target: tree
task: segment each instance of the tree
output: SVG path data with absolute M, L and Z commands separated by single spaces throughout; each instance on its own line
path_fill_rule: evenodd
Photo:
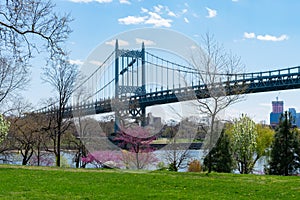
M 274 139 L 274 130 L 272 129 L 268 126 L 260 124 L 257 124 L 256 127 L 257 131 L 256 148 L 254 158 L 255 156 L 253 163 L 254 161 L 254 166 L 256 163 L 261 157 L 270 155 L 269 154 L 269 150 L 271 146 Z
M 231 131 L 233 154 L 233 156 L 237 164 L 238 169 L 241 174 L 247 174 L 253 171 L 254 163 L 253 157 L 257 146 L 257 139 L 258 135 L 256 127 L 255 122 L 245 115 L 242 115 L 240 118 L 235 120 Z
M 27 165 L 28 162 L 31 158 L 34 152 L 34 148 L 35 146 L 37 133 L 38 129 L 35 118 L 31 116 L 26 116 L 22 118 L 16 117 L 15 117 L 11 120 L 11 124 L 12 124 L 10 131 L 10 136 L 12 136 L 15 141 L 14 145 L 14 149 L 16 149 L 21 153 L 22 157 L 22 165 Z
M 275 137 L 273 145 L 272 143 L 271 156 L 269 165 L 269 173 L 277 175 L 283 175 L 287 176 L 300 167 L 300 160 L 299 156 L 300 150 L 299 131 L 295 128 L 292 127 L 292 123 L 293 119 L 290 113 L 286 111 L 281 115 L 279 124 L 275 132 Z
M 56 165 L 60 167 L 61 135 L 67 130 L 69 125 L 68 121 L 64 121 L 63 119 L 65 116 L 66 106 L 70 99 L 74 89 L 76 80 L 78 74 L 78 70 L 76 65 L 70 64 L 68 60 L 65 56 L 58 56 L 51 60 L 51 62 L 44 69 L 43 79 L 52 86 L 56 94 L 56 96 L 54 100 L 55 104 L 54 110 L 54 114 L 50 120 L 52 120 L 54 124 L 48 128 L 52 128 L 52 136 L 54 147 L 54 153 L 56 157 Z
M 28 70 L 25 64 L 19 61 L 15 61 L 12 57 L 8 56 L 5 57 L 1 55 L 1 50 L 0 52 L 0 98 L 1 110 L 4 111 L 6 110 L 4 109 L 8 109 L 9 103 L 9 102 L 13 100 L 15 96 L 18 92 L 19 91 L 25 88 L 25 86 L 29 80 L 28 75 Z
M 17 92 L 25 88 L 26 84 L 29 80 L 29 66 L 28 64 L 29 58 L 33 57 L 33 51 L 39 53 L 47 49 L 51 57 L 56 54 L 65 54 L 62 46 L 67 39 L 70 32 L 69 24 L 71 20 L 69 14 L 61 15 L 54 11 L 55 6 L 50 0 L 46 1 L 42 0 L 6 0 L 0 2 L 0 84 L 0 103 L 7 107 L 9 101 L 15 96 Z
M 214 146 L 218 140 L 219 137 L 222 130 L 221 115 L 224 110 L 231 105 L 237 102 L 241 99 L 244 88 L 240 87 L 230 89 L 223 85 L 225 75 L 228 84 L 235 76 L 229 76 L 240 71 L 243 67 L 240 58 L 228 52 L 220 45 L 216 42 L 213 36 L 207 33 L 203 39 L 204 44 L 201 49 L 198 49 L 192 57 L 192 63 L 196 68 L 201 84 L 205 85 L 206 90 L 206 94 L 200 94 L 205 98 L 199 97 L 197 105 L 201 113 L 209 119 L 209 127 L 207 130 L 205 141 L 203 146 L 205 150 L 209 152 Z M 211 154 L 209 154 L 207 163 L 209 174 L 212 169 Z
M 173 127 L 167 127 L 167 128 L 163 134 L 168 136 L 168 139 L 166 147 L 162 150 L 164 150 L 163 156 L 169 165 L 169 170 L 172 171 L 178 171 L 179 169 L 183 169 L 187 167 L 188 165 L 188 160 L 192 157 L 189 150 L 190 145 L 193 141 L 194 129 L 195 126 L 197 126 L 196 124 L 188 121 L 188 119 L 184 119 L 177 125 Z
M 0 145 L 5 138 L 6 137 L 10 127 L 10 122 L 6 120 L 2 114 L 0 114 Z
M 15 150 L 17 150 L 21 153 L 22 157 L 22 165 L 27 165 L 31 158 L 35 153 L 38 166 L 41 155 L 41 151 L 47 141 L 48 138 L 43 129 L 45 125 L 45 115 L 37 113 L 31 113 L 28 111 L 32 109 L 31 105 L 22 99 L 19 99 L 13 103 L 15 107 L 10 111 L 10 117 L 9 119 L 11 123 L 11 127 L 9 133 L 10 140 L 11 142 L 10 146 Z
M 0 28 L 1 32 L 0 37 L 0 52 L 4 54 L 12 55 L 16 60 L 25 61 L 32 56 L 32 50 L 37 50 L 38 52 L 45 48 L 49 51 L 51 56 L 58 54 L 64 54 L 62 46 L 68 37 L 68 36 L 71 31 L 68 25 L 71 20 L 69 15 L 67 14 L 62 15 L 55 12 L 55 5 L 49 0 L 8 0 L 0 2 Z M 42 42 L 43 45 L 38 45 Z
M 92 164 L 97 168 L 117 168 L 121 167 L 121 166 L 120 162 L 121 158 L 120 152 L 116 151 L 112 151 L 106 150 L 108 151 L 98 151 L 90 153 L 85 157 L 82 157 L 82 161 L 87 164 Z
M 132 127 L 125 128 L 121 127 L 116 136 L 115 139 L 119 144 L 118 145 L 123 149 L 124 149 L 122 157 L 124 163 L 127 168 L 142 169 L 146 168 L 150 163 L 156 162 L 156 158 L 153 153 L 154 149 L 150 145 L 152 141 L 156 139 L 156 136 L 151 136 L 148 130 L 140 126 L 130 126 Z
M 229 173 L 231 172 L 233 167 L 232 150 L 231 145 L 230 138 L 228 134 L 226 134 L 225 129 L 223 129 L 221 134 L 216 145 L 209 153 L 205 158 L 204 161 L 204 165 L 206 166 L 208 165 L 208 161 L 209 155 L 210 153 L 211 161 L 211 165 L 212 171 Z

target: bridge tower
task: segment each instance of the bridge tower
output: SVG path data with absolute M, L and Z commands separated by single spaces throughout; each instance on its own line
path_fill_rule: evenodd
M 121 120 L 128 118 L 134 119 L 136 123 L 138 123 L 143 126 L 146 124 L 146 107 L 142 106 L 137 102 L 133 102 L 128 98 L 131 96 L 138 95 L 142 95 L 146 94 L 145 77 L 145 47 L 143 42 L 141 50 L 135 50 L 119 49 L 118 39 L 116 40 L 115 49 L 115 108 L 115 131 L 120 127 Z

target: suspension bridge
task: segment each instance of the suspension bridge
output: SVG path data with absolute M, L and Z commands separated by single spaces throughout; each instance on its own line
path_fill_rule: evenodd
M 300 66 L 269 71 L 248 73 L 216 73 L 212 75 L 218 78 L 211 82 L 205 82 L 203 77 L 208 76 L 212 76 L 211 72 L 206 72 L 197 67 L 192 63 L 177 60 L 173 61 L 170 55 L 165 54 L 160 56 L 146 49 L 143 43 L 139 50 L 121 49 L 120 50 L 117 39 L 115 48 L 102 64 L 89 74 L 85 74 L 85 78 L 75 90 L 72 103 L 66 107 L 64 115 L 73 117 L 75 113 L 82 115 L 90 115 L 111 112 L 128 113 L 132 118 L 139 119 L 145 119 L 146 107 L 156 105 L 165 104 L 198 99 L 208 98 L 214 95 L 229 95 L 244 94 L 273 91 L 300 88 Z M 55 106 L 50 107 L 46 107 L 37 111 L 41 113 L 48 113 L 55 112 Z

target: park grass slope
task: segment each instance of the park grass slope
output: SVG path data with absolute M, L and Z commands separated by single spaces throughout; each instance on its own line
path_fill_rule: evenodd
M 208 175 L 204 173 L 178 173 L 163 171 L 156 171 L 152 172 L 144 171 L 101 170 L 91 169 L 67 169 L 36 167 L 24 167 L 18 166 L 0 165 L 0 199 L 123 199 L 225 199 L 300 199 L 300 178 L 293 176 L 288 177 L 276 176 L 248 175 L 222 174 L 213 173 Z

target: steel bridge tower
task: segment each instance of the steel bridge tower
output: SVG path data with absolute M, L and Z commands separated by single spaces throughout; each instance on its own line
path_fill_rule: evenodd
M 114 105 L 115 109 L 115 131 L 117 131 L 120 126 L 121 120 L 128 118 L 134 119 L 136 123 L 142 126 L 146 126 L 146 107 L 139 105 L 138 101 L 132 102 L 131 101 L 129 105 L 130 96 L 137 95 L 146 95 L 145 76 L 145 47 L 143 42 L 142 47 L 140 51 L 139 50 L 135 50 L 119 49 L 118 39 L 116 40 L 115 49 L 115 101 Z

